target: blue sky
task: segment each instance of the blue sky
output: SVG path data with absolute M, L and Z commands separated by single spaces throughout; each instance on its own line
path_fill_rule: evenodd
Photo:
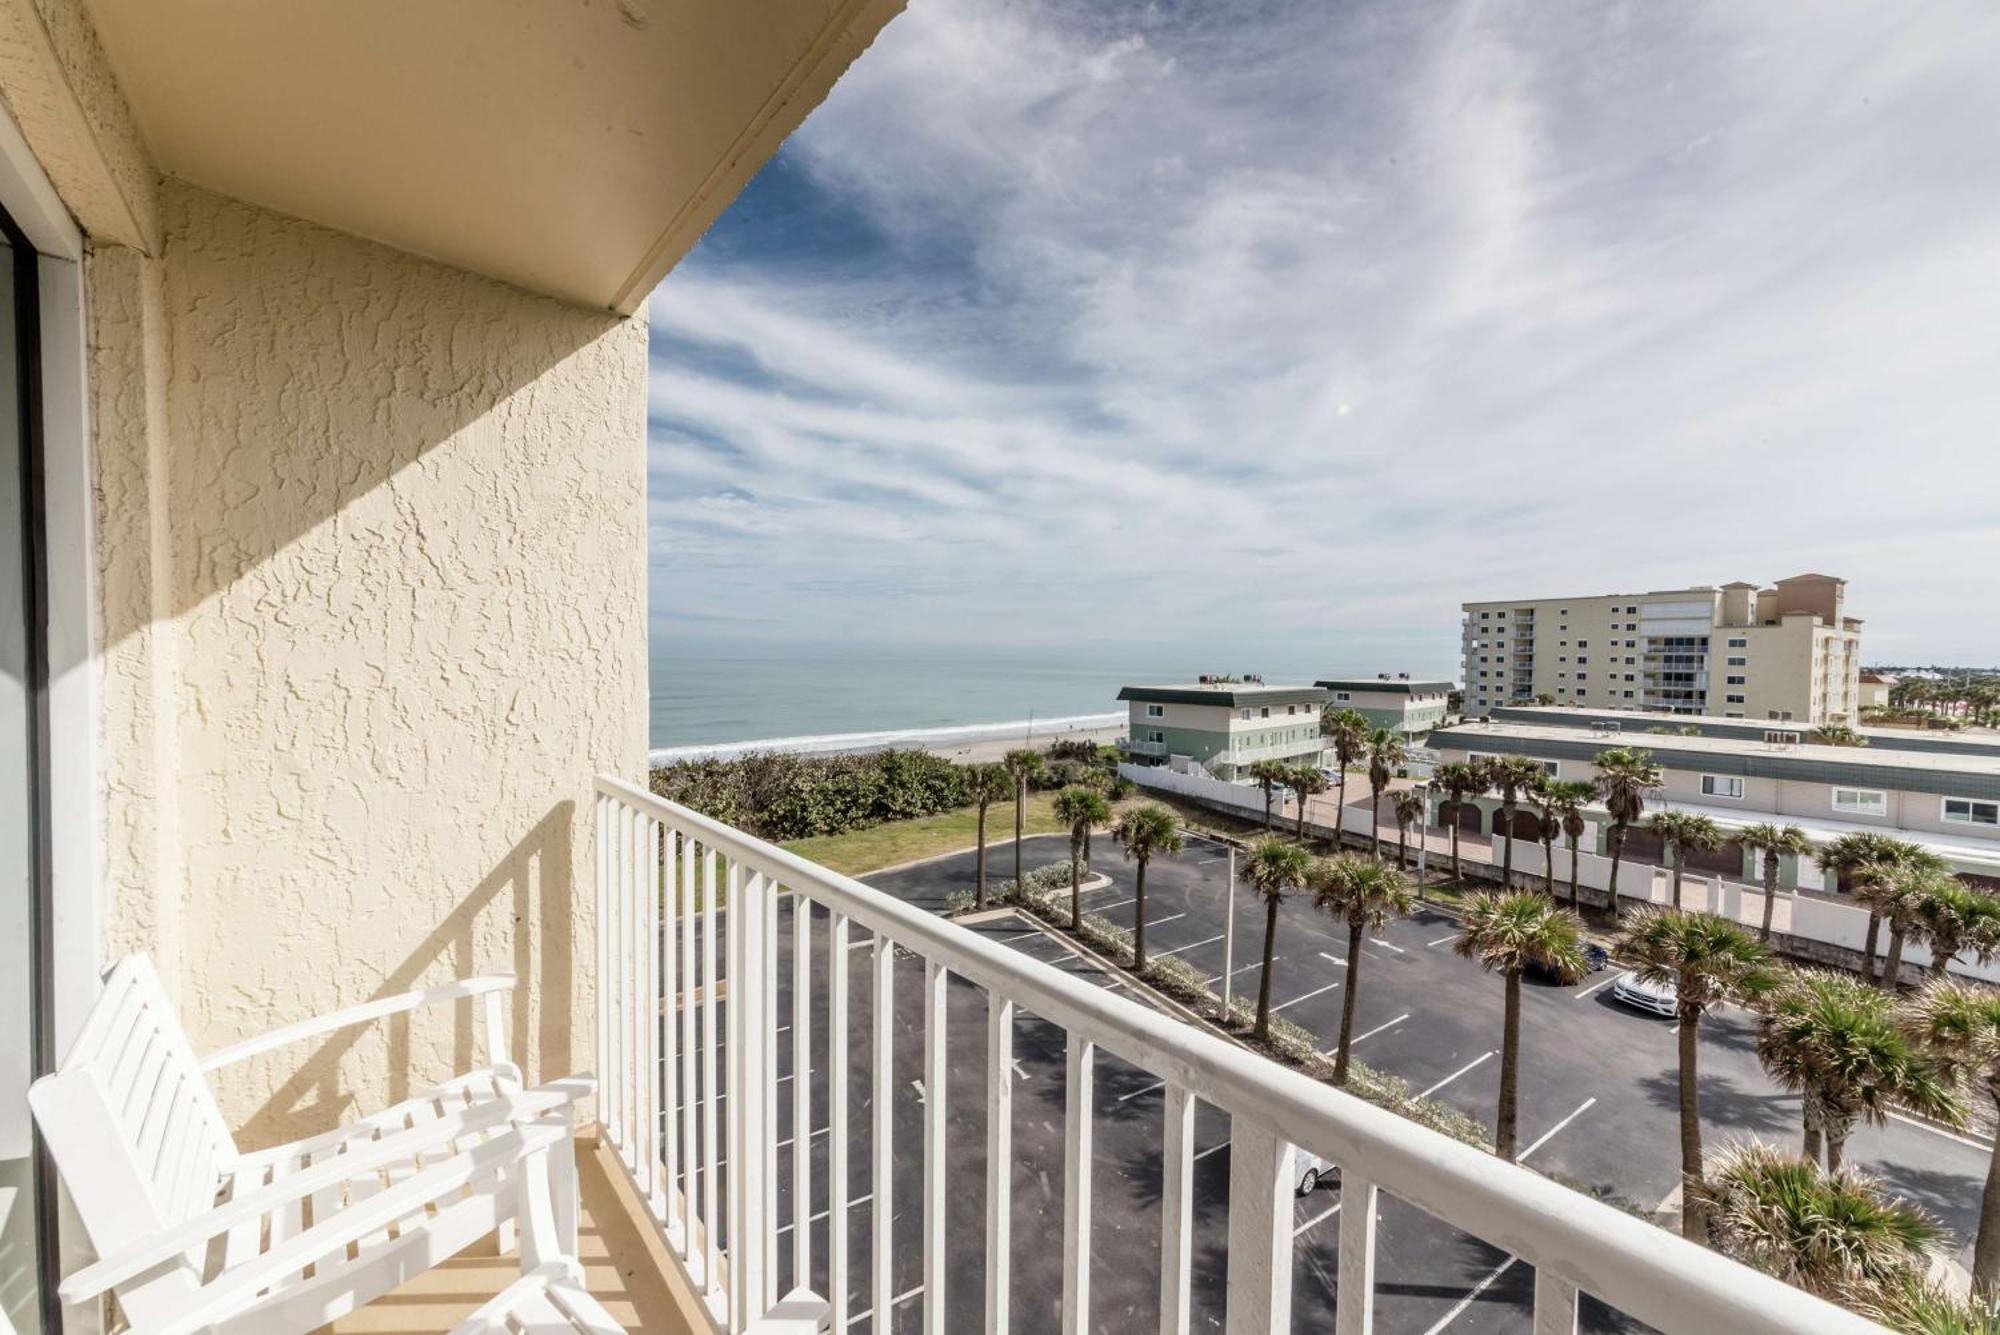
M 652 298 L 650 513 L 654 634 L 833 641 L 1225 646 L 1230 663 L 1305 652 L 1345 669 L 1453 667 L 1459 601 L 1493 596 L 1585 594 L 1826 571 L 1846 576 L 1872 659 L 2000 662 L 2000 79 L 2000 11 L 1984 0 L 1815 6 L 1710 3 L 1106 4 L 913 0 Z

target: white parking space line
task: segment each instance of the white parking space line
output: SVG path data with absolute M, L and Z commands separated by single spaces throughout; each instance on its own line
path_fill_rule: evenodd
M 1341 1205 L 1337 1203 L 1320 1214 L 1295 1227 L 1293 1234 L 1295 1238 L 1317 1225 L 1340 1213 Z
M 1164 1087 L 1165 1081 L 1161 1080 L 1118 1097 L 1116 1102 L 1122 1103 Z
M 1317 952 L 1319 957 L 1332 963 L 1339 967 L 1347 968 L 1347 961 L 1326 952 Z
M 1403 948 L 1395 945 L 1385 940 L 1377 938 L 1369 943 L 1399 954 L 1404 954 L 1408 952 Z
M 1591 1107 L 1597 1101 L 1594 1096 L 1587 1099 L 1571 1113 L 1562 1119 L 1540 1137 L 1519 1153 L 1515 1162 L 1523 1162 L 1532 1154 Z
M 999 943 L 1007 943 L 1042 935 L 1039 929 L 999 938 Z
M 1154 927 L 1186 917 L 1187 913 L 1183 912 L 1156 919 L 1148 918 L 1148 927 Z
M 1891 1110 L 1887 1115 L 1892 1119 L 1905 1123 L 1946 1139 L 1984 1151 L 1990 1151 L 1994 1148 L 1991 1143 L 1951 1132 L 1927 1122 Z
M 1351 1040 L 1350 1047 L 1391 1028 L 1409 1018 L 1409 1013 L 1404 1013 L 1357 1036 Z M 1327 1049 L 1322 1055 L 1330 1056 L 1337 1050 L 1337 1046 Z
M 1459 934 L 1455 933 L 1426 943 L 1426 947 L 1433 947 L 1456 940 Z
M 1455 1320 L 1489 1287 L 1518 1261 L 1519 1257 L 1509 1256 L 1472 1289 L 1441 1319 L 1427 1330 L 1423 1335 L 1437 1335 Z
M 1613 974 L 1613 975 L 1575 994 L 1575 1000 L 1582 1000 L 1614 982 L 1621 975 Z
M 903 1305 L 923 1292 L 923 1285 L 919 1285 L 914 1288 L 894 1297 L 890 1301 L 889 1306 L 892 1310 Z M 872 1307 L 860 1312 L 849 1318 L 845 1324 L 851 1326 L 872 1315 Z
M 1229 1141 L 1224 1141 L 1194 1154 L 1190 1162 L 1198 1161 L 1228 1147 Z
M 1213 936 L 1166 950 L 1151 952 L 1155 956 L 1167 956 L 1176 955 L 1182 952 L 1224 940 L 1224 934 L 1218 934 Z
M 1488 1050 L 1480 1056 L 1417 1095 L 1418 1098 L 1426 1098 L 1482 1064 L 1496 1055 L 1496 1050 Z
M 1240 967 L 1232 971 L 1231 976 L 1239 974 L 1261 967 L 1261 961 L 1256 961 Z M 1221 980 L 1222 975 L 1218 974 L 1207 979 L 1207 983 L 1211 985 Z M 1283 955 L 1274 955 L 1272 960 L 1273 964 L 1282 959 Z
M 872 1192 L 856 1198 L 847 1203 L 850 1210 L 860 1207 L 872 1200 Z M 825 1219 L 829 1216 L 831 1210 L 823 1210 L 809 1217 L 809 1222 L 815 1223 Z M 781 1236 L 793 1228 L 793 1224 L 789 1222 L 774 1230 L 775 1234 Z
M 1338 988 L 1342 984 L 1335 982 L 1273 1007 L 1273 1012 L 1281 1011 L 1299 1003 Z

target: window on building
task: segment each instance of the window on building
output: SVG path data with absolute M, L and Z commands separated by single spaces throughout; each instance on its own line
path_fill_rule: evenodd
M 1946 797 L 1943 801 L 1942 815 L 1945 822 L 1989 826 L 2000 826 L 2000 802 Z
M 1740 776 L 1732 776 L 1704 774 L 1701 777 L 1701 792 L 1705 796 L 1737 800 L 1742 799 L 1744 792 L 1744 782 Z
M 1727 658 L 1726 662 L 1726 666 L 1731 667 L 1747 667 L 1747 658 L 1739 656 L 1732 656 Z
M 1838 813 L 1879 817 L 1886 817 L 1888 813 L 1887 795 L 1884 791 L 1835 786 L 1832 791 L 1832 809 Z
M 1162 718 L 1164 715 L 1164 706 L 1161 704 L 1147 704 L 1145 708 L 1145 715 L 1149 718 Z
M 1726 711 L 1724 716 L 1727 718 L 1742 718 L 1746 715 L 1741 711 Z
M 1576 660 L 1579 665 L 1584 665 L 1588 663 L 1588 657 L 1584 655 L 1579 655 Z
M 1726 676 L 1725 684 L 1732 686 L 1743 686 L 1747 684 L 1747 678 L 1739 675 Z
M 1727 642 L 1727 647 L 1733 649 L 1747 648 L 1748 641 L 1746 637 L 1730 637 Z
M 1746 697 L 1740 694 L 1727 694 L 1725 697 L 1725 703 L 1730 704 L 1742 704 L 1746 703 Z
M 1253 711 L 1248 708 L 1243 708 L 1240 712 L 1240 718 L 1245 721 L 1251 720 L 1253 716 Z
M 1626 690 L 1622 692 L 1622 698 L 1629 699 L 1634 698 L 1634 692 L 1631 690 Z M 1627 680 L 1631 679 L 1628 675 Z
M 1576 646 L 1580 649 L 1584 649 L 1588 647 L 1588 640 L 1584 639 L 1579 639 Z
M 1159 730 L 1150 730 L 1146 739 L 1153 743 L 1160 744 L 1164 744 L 1165 740 L 1164 732 Z
M 1334 693 L 1336 702 L 1348 702 L 1351 698 L 1351 693 L 1343 691 Z M 1482 657 L 1481 662 L 1488 661 Z M 1482 672 L 1482 676 L 1487 675 Z
M 1270 707 L 1260 707 L 1259 712 L 1261 718 L 1270 718 Z

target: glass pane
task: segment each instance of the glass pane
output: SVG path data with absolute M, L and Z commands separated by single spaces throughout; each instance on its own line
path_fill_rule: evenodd
M 33 942 L 30 784 L 33 776 L 28 658 L 29 628 L 27 611 L 18 372 L 18 331 L 14 321 L 13 251 L 0 239 L 0 1311 L 21 1335 L 40 1331 L 34 1199 L 34 1169 L 26 1092 L 33 1071 Z

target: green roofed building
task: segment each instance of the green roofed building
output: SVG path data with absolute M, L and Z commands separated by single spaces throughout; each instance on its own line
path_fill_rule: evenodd
M 1120 746 L 1130 760 L 1141 764 L 1170 766 L 1185 773 L 1197 767 L 1215 777 L 1233 782 L 1248 782 L 1248 766 L 1266 759 L 1294 765 L 1320 765 L 1324 751 L 1319 718 L 1332 693 L 1319 686 L 1272 686 L 1253 679 L 1246 681 L 1205 680 L 1190 684 L 1124 687 L 1117 697 L 1130 705 L 1129 733 Z
M 1316 685 L 1330 691 L 1332 704 L 1340 708 L 1351 708 L 1367 719 L 1372 727 L 1387 728 L 1413 743 L 1444 723 L 1453 683 L 1436 680 L 1422 681 L 1410 679 L 1407 674 L 1320 680 Z

